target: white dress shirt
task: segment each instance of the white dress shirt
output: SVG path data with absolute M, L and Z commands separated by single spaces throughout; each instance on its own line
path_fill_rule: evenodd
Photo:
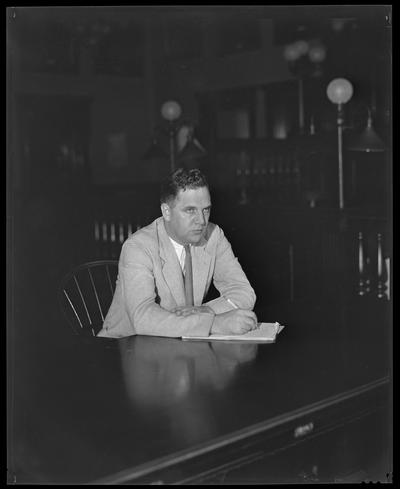
M 184 267 L 186 255 L 186 253 L 183 245 L 180 244 L 175 241 L 170 237 L 169 238 L 173 245 L 177 255 L 183 274 L 184 272 Z
M 185 273 L 184 267 L 186 254 L 184 246 L 180 244 L 175 241 L 170 237 L 169 238 L 173 245 L 177 255 L 183 274 Z M 230 305 L 236 309 L 238 309 L 237 308 L 236 304 L 232 303 L 234 302 L 228 298 L 229 299 L 226 299 Z

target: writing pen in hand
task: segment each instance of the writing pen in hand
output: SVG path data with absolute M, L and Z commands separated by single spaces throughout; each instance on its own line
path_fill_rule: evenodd
M 226 299 L 229 304 L 236 309 L 238 309 L 238 307 L 228 298 Z
M 227 302 L 231 305 L 236 309 L 238 309 L 238 306 L 232 301 L 228 298 L 226 298 Z M 254 329 L 256 329 L 260 326 L 259 325 L 256 321 Z

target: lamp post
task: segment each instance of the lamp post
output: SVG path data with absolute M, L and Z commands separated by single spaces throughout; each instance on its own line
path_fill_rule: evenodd
M 326 50 L 320 41 L 316 40 L 310 41 L 302 40 L 298 40 L 285 46 L 283 53 L 284 58 L 288 63 L 289 68 L 293 75 L 297 77 L 298 81 L 298 89 L 299 111 L 298 115 L 299 123 L 299 130 L 300 134 L 304 134 L 304 80 L 306 77 L 317 76 L 322 73 L 321 66 L 326 57 Z
M 175 138 L 177 129 L 175 123 L 176 120 L 181 116 L 182 110 L 180 106 L 176 101 L 171 100 L 164 103 L 161 108 L 161 114 L 163 118 L 167 120 L 169 124 L 169 132 L 170 156 L 171 172 L 175 171 L 175 163 L 176 159 L 175 148 Z
M 162 104 L 161 109 L 161 115 L 168 123 L 168 130 L 163 132 L 161 127 L 156 128 L 157 131 L 167 133 L 169 141 L 169 152 L 170 168 L 171 172 L 175 171 L 178 157 L 180 161 L 193 161 L 206 155 L 206 151 L 194 136 L 194 127 L 192 123 L 186 122 L 177 122 L 182 113 L 181 105 L 173 100 L 169 100 Z M 154 137 L 151 147 L 144 153 L 144 159 L 161 158 L 166 158 L 167 156 L 160 146 L 156 137 Z
M 338 142 L 338 169 L 339 191 L 339 208 L 344 210 L 344 197 L 343 174 L 343 131 L 344 119 L 343 104 L 347 103 L 351 98 L 353 94 L 353 86 L 347 79 L 341 78 L 335 78 L 327 85 L 327 96 L 331 102 L 337 105 L 337 120 Z

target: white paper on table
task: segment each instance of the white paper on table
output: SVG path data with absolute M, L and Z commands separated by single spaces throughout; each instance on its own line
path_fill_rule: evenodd
M 246 333 L 239 335 L 229 335 L 211 334 L 208 336 L 183 336 L 182 339 L 187 340 L 197 340 L 218 341 L 216 340 L 225 341 L 249 341 L 267 343 L 272 343 L 276 341 L 276 336 L 281 332 L 284 327 L 277 322 L 272 323 L 260 322 L 257 328 Z

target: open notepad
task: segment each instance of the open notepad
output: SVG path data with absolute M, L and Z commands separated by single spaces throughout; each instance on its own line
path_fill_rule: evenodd
M 276 341 L 276 337 L 284 327 L 277 322 L 270 323 L 260 322 L 257 328 L 244 334 L 238 335 L 227 335 L 211 334 L 208 336 L 183 336 L 182 339 L 187 340 L 199 340 L 216 341 L 220 340 L 225 341 L 248 341 L 264 343 L 272 343 Z

